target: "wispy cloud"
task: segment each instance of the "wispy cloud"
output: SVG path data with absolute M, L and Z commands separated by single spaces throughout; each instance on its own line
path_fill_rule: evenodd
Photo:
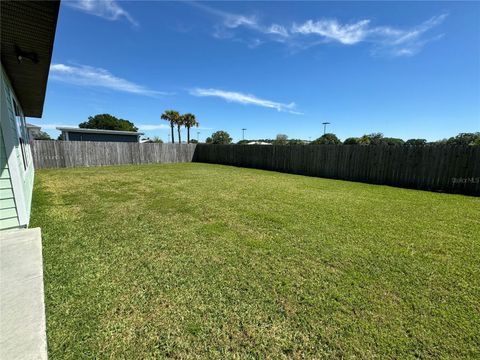
M 69 0 L 62 3 L 66 4 L 65 5 L 95 16 L 96 16 L 112 21 L 118 20 L 123 18 L 130 22 L 132 25 L 137 26 L 139 25 L 137 21 L 124 9 L 119 5 L 117 1 L 113 0 Z
M 97 87 L 106 88 L 111 90 L 148 96 L 169 95 L 169 93 L 156 91 L 150 89 L 146 87 L 113 75 L 108 70 L 84 65 L 79 65 L 73 66 L 59 63 L 50 65 L 50 79 L 80 86 L 91 87 Z
M 166 124 L 141 124 L 137 126 L 140 130 L 151 131 L 155 130 L 170 129 L 170 126 Z
M 257 19 L 255 15 L 246 16 L 240 14 L 236 14 L 220 10 L 216 8 L 212 7 L 200 2 L 189 2 L 189 4 L 200 9 L 205 12 L 210 14 L 221 18 L 224 26 L 230 28 L 236 28 L 240 26 L 257 27 Z
M 189 91 L 192 96 L 205 97 L 218 97 L 223 99 L 229 102 L 233 102 L 242 104 L 251 105 L 274 109 L 278 111 L 282 111 L 291 113 L 296 114 L 302 114 L 299 112 L 295 111 L 295 103 L 291 103 L 287 104 L 264 99 L 259 98 L 254 95 L 231 91 L 227 91 L 218 89 L 206 88 L 196 88 Z
M 347 24 L 343 25 L 338 23 L 337 20 L 324 19 L 324 20 L 315 21 L 309 20 L 300 25 L 294 24 L 291 29 L 291 34 L 311 35 L 312 34 L 320 36 L 326 39 L 335 40 L 343 44 L 348 45 L 355 44 L 364 40 L 368 31 L 369 20 L 362 20 L 352 24 Z
M 405 56 L 411 56 L 417 53 L 429 42 L 441 38 L 442 34 L 437 34 L 429 37 L 425 34 L 446 20 L 447 14 L 443 14 L 435 16 L 418 25 L 407 28 L 400 28 L 389 26 L 373 26 L 371 19 L 361 19 L 355 22 L 343 23 L 336 19 L 323 18 L 316 20 L 308 19 L 300 23 L 282 24 L 275 23 L 269 24 L 262 23 L 258 15 L 244 15 L 231 13 L 219 10 L 203 4 L 193 3 L 197 7 L 208 13 L 220 18 L 221 22 L 215 26 L 214 36 L 223 39 L 231 39 L 247 43 L 249 47 L 254 48 L 268 41 L 281 42 L 292 48 L 302 49 L 321 44 L 336 42 L 346 46 L 350 46 L 362 43 L 372 44 L 372 54 L 376 55 Z M 234 33 L 236 28 L 244 28 L 248 31 Z M 252 43 L 257 45 L 250 47 Z
M 354 45 L 363 42 L 373 43 L 375 46 L 373 53 L 380 53 L 389 54 L 395 56 L 410 56 L 418 53 L 427 42 L 438 39 L 439 35 L 429 38 L 424 38 L 424 34 L 428 31 L 442 23 L 446 18 L 448 14 L 442 14 L 431 18 L 421 24 L 406 30 L 387 26 L 370 26 L 371 20 L 361 20 L 357 22 L 349 24 L 340 24 L 337 20 L 327 19 L 316 21 L 309 20 L 300 25 L 294 24 L 291 29 L 291 34 L 313 35 L 321 38 L 327 41 L 335 41 L 345 45 Z
M 276 24 L 274 24 L 262 29 L 263 30 L 261 31 L 267 34 L 271 34 L 278 35 L 282 37 L 289 37 L 289 32 L 286 27 Z

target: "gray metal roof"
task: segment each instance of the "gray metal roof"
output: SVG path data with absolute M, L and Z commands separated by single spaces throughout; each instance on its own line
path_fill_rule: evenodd
M 26 116 L 33 117 L 41 117 L 42 115 L 48 77 L 60 2 L 59 0 L 41 1 L 20 1 L 0 0 L 1 28 L 1 62 L 11 82 L 16 95 Z M 22 62 L 18 60 L 19 51 L 23 53 Z M 32 61 L 35 57 L 38 62 Z
M 92 133 L 110 134 L 123 135 L 143 135 L 145 134 L 141 132 L 125 131 L 112 130 L 94 129 L 83 128 L 67 127 L 57 127 L 56 129 L 61 131 L 64 132 L 71 132 Z

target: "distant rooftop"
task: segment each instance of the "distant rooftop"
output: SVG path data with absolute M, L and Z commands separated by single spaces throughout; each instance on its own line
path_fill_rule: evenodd
M 112 130 L 94 129 L 83 128 L 67 127 L 57 127 L 56 129 L 61 131 L 64 132 L 71 132 L 92 133 L 108 134 L 117 135 L 143 135 L 145 134 L 141 132 L 125 131 Z
M 247 143 L 249 145 L 273 145 L 270 143 L 258 141 L 252 141 Z

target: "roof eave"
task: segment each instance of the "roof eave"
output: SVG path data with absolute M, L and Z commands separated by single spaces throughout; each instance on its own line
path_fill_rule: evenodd
M 60 1 L 56 0 L 46 1 L 5 1 L 1 0 L 1 62 L 10 81 L 13 89 L 25 116 L 38 118 L 42 116 L 49 72 L 57 23 Z M 18 51 L 24 53 L 22 61 L 18 60 Z M 38 57 L 37 63 L 30 58 Z

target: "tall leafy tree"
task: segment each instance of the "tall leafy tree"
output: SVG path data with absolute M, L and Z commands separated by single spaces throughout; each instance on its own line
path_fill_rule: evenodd
M 408 139 L 405 143 L 405 145 L 422 146 L 427 144 L 427 140 L 425 139 Z
M 225 131 L 218 131 L 214 133 L 211 136 L 206 139 L 206 143 L 213 144 L 231 144 L 232 140 L 232 139 L 229 134 Z
M 369 134 L 366 134 L 362 136 L 359 140 L 359 144 L 362 145 L 383 145 L 384 143 L 384 137 L 382 133 L 373 133 Z
M 195 115 L 194 115 L 190 113 L 185 113 L 187 114 L 182 115 L 183 124 L 187 129 L 187 143 L 190 143 L 190 128 L 195 126 L 197 127 L 200 125 L 199 124 L 196 119 Z
M 79 124 L 79 128 L 96 129 L 110 130 L 131 131 L 138 131 L 138 127 L 135 127 L 133 123 L 127 120 L 118 118 L 112 115 L 108 114 L 96 114 L 98 115 L 88 117 L 88 120 Z
M 406 142 L 402 139 L 398 138 L 384 137 L 382 143 L 382 145 L 397 146 L 406 144 L 404 143 Z
M 311 144 L 315 145 L 319 144 L 326 145 L 334 145 L 341 144 L 341 142 L 335 134 L 331 133 L 327 133 L 323 135 L 310 143 Z
M 345 145 L 355 145 L 359 144 L 359 138 L 355 137 L 350 137 L 346 139 L 345 140 L 343 143 Z
M 165 110 L 161 116 L 161 119 L 164 120 L 168 121 L 170 123 L 171 131 L 172 143 L 175 143 L 174 138 L 174 127 L 180 117 L 180 115 L 178 111 L 170 110 Z
M 284 134 L 278 134 L 276 137 L 276 138 L 272 143 L 276 145 L 284 145 L 288 144 L 288 136 Z
M 452 145 L 480 145 L 480 132 L 475 132 L 477 133 L 461 133 L 454 137 L 452 137 L 447 140 L 447 144 Z

